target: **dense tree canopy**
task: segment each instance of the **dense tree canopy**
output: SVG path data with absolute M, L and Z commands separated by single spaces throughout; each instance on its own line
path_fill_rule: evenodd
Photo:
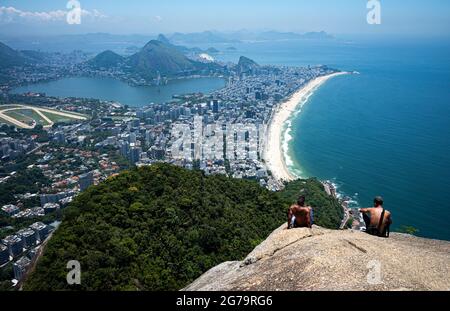
M 77 197 L 65 213 L 63 222 L 49 242 L 44 254 L 39 261 L 36 269 L 25 283 L 25 289 L 32 290 L 80 289 L 85 290 L 179 290 L 212 267 L 224 261 L 242 259 L 257 245 L 286 220 L 286 211 L 291 199 L 288 195 L 270 192 L 251 181 L 231 179 L 224 176 L 205 176 L 199 171 L 191 171 L 164 164 L 159 164 L 125 172 L 89 189 Z M 81 264 L 81 286 L 70 287 L 66 281 L 66 265 L 69 260 L 78 260 Z M 296 195 L 292 188 L 289 195 Z

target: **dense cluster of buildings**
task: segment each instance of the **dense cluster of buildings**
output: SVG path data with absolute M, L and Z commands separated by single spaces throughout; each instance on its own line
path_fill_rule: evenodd
M 13 261 L 14 274 L 15 281 L 20 281 L 30 265 L 36 257 L 38 253 L 40 245 L 45 241 L 52 229 L 51 227 L 41 222 L 37 222 L 16 232 L 15 234 L 4 237 L 1 241 L 0 246 L 0 267 L 4 266 Z
M 0 162 L 4 162 L 16 159 L 27 152 L 31 151 L 36 147 L 36 143 L 32 137 L 28 137 L 24 139 L 20 139 L 9 137 L 8 138 L 7 134 L 0 131 Z
M 193 94 L 176 97 L 176 101 L 163 104 L 153 104 L 134 110 L 121 119 L 102 119 L 102 129 L 112 135 L 97 143 L 96 147 L 109 147 L 117 149 L 121 155 L 136 165 L 147 165 L 158 161 L 162 161 L 188 168 L 198 167 L 208 174 L 226 174 L 238 178 L 249 178 L 258 180 L 262 185 L 274 190 L 279 188 L 280 184 L 273 181 L 264 163 L 263 155 L 266 129 L 274 110 L 278 103 L 296 91 L 309 81 L 319 76 L 335 72 L 325 66 L 299 68 L 266 66 L 258 68 L 257 72 L 238 74 L 231 76 L 226 87 L 209 95 Z

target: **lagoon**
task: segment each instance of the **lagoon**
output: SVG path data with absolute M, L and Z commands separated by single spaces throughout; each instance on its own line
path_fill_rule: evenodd
M 72 78 L 63 78 L 58 80 L 24 86 L 14 89 L 12 93 L 18 93 L 35 92 L 44 93 L 49 96 L 62 97 L 71 97 L 92 98 L 109 101 L 115 101 L 125 105 L 136 107 L 141 107 L 152 103 L 164 103 L 172 100 L 172 96 L 189 93 L 200 92 L 208 94 L 225 86 L 226 81 L 222 78 L 212 77 L 196 78 L 173 80 L 166 85 L 156 86 L 131 86 L 124 82 L 111 78 L 89 77 L 74 77 Z

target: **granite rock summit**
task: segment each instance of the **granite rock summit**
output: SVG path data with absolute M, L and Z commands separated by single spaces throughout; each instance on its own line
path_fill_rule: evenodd
M 426 239 L 398 233 L 393 233 L 389 239 L 379 238 L 360 232 L 349 230 L 341 231 L 325 229 L 315 226 L 311 229 L 303 228 L 288 230 L 284 224 L 272 233 L 265 241 L 258 246 L 242 261 L 226 262 L 214 267 L 184 289 L 188 291 L 232 291 L 236 290 L 253 291 L 291 291 L 314 290 L 386 290 L 390 291 L 403 290 L 450 290 L 450 242 Z

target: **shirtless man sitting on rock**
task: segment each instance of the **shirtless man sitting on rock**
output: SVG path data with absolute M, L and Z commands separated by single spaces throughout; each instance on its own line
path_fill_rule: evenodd
M 376 197 L 374 200 L 374 208 L 363 208 L 359 210 L 363 215 L 363 218 L 366 224 L 366 233 L 377 236 L 382 237 L 389 237 L 390 225 L 392 224 L 391 213 L 383 208 L 383 201 L 382 197 Z
M 305 206 L 305 196 L 302 195 L 298 198 L 297 203 L 291 206 L 288 211 L 288 229 L 305 227 L 312 228 L 313 222 L 313 209 L 309 206 Z

